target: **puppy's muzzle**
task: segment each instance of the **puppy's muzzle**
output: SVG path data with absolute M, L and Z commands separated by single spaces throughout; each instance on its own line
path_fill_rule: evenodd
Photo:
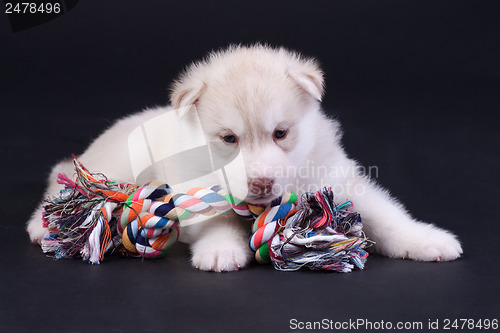
M 265 178 L 261 177 L 263 178 L 256 178 L 250 179 L 249 184 L 248 182 L 249 190 L 252 194 L 259 195 L 268 195 L 272 193 L 272 189 L 274 184 L 274 179 L 270 178 Z

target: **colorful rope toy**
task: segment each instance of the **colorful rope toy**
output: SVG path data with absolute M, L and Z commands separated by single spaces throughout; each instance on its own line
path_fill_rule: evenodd
M 148 258 L 161 257 L 179 238 L 179 222 L 200 215 L 211 216 L 215 215 L 230 216 L 235 214 L 246 220 L 255 220 L 249 246 L 256 252 L 256 260 L 262 263 L 273 261 L 278 270 L 296 270 L 303 267 L 315 270 L 319 269 L 348 272 L 356 266 L 362 270 L 368 255 L 364 250 L 367 241 L 362 232 L 362 225 L 360 215 L 351 211 L 352 205 L 350 201 L 338 206 L 333 201 L 333 192 L 328 189 L 304 195 L 299 205 L 296 193 L 290 192 L 275 200 L 266 207 L 248 204 L 235 198 L 219 186 L 209 188 L 193 188 L 185 193 L 176 193 L 165 183 L 151 182 L 141 186 L 135 184 L 111 181 L 101 174 L 92 174 L 75 158 L 76 181 L 72 180 L 63 174 L 58 174 L 58 183 L 65 185 L 58 197 L 48 200 L 43 212 L 44 226 L 49 229 L 50 235 L 41 242 L 44 253 L 52 253 L 57 258 L 74 258 L 81 257 L 93 264 L 99 264 L 106 253 L 117 251 L 133 256 L 140 256 Z

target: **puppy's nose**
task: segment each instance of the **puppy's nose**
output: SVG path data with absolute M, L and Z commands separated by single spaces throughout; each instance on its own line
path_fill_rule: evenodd
M 249 189 L 251 193 L 261 195 L 266 195 L 271 193 L 274 182 L 274 179 L 270 178 L 265 178 L 261 177 L 263 178 L 254 178 L 249 181 Z

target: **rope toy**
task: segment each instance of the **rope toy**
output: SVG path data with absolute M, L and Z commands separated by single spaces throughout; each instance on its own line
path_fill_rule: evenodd
M 110 181 L 103 174 L 92 174 L 75 158 L 76 181 L 71 180 L 64 174 L 58 174 L 58 183 L 65 185 L 57 197 L 47 200 L 43 215 L 44 227 L 49 228 L 50 235 L 42 241 L 42 251 L 53 254 L 57 258 L 81 258 L 97 265 L 103 260 L 105 253 L 116 252 L 149 258 L 161 257 L 179 238 L 179 222 L 199 215 L 210 216 L 231 216 L 235 214 L 246 220 L 255 220 L 250 244 L 258 261 L 262 263 L 273 261 L 278 270 L 296 270 L 302 268 L 330 270 L 348 272 L 352 270 L 353 264 L 362 269 L 368 255 L 364 250 L 367 240 L 361 232 L 362 225 L 359 214 L 352 212 L 350 201 L 339 206 L 334 205 L 332 190 L 325 189 L 314 194 L 305 194 L 299 205 L 297 195 L 292 192 L 286 193 L 266 207 L 248 204 L 235 198 L 219 186 L 208 188 L 193 188 L 185 193 L 175 193 L 167 183 L 151 182 L 141 186 L 131 183 Z

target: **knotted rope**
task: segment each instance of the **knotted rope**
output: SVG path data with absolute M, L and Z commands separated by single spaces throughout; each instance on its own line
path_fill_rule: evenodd
M 304 268 L 349 271 L 353 267 L 349 261 L 362 269 L 368 253 L 363 250 L 367 239 L 361 235 L 361 220 L 358 214 L 350 212 L 351 202 L 336 207 L 333 203 L 333 194 L 328 190 L 323 190 L 323 198 L 320 209 L 311 200 L 311 194 L 301 201 L 301 210 L 297 209 L 297 195 L 292 192 L 286 193 L 266 207 L 251 205 L 237 199 L 219 186 L 208 188 L 193 188 L 185 193 L 176 193 L 165 183 L 151 182 L 141 186 L 129 183 L 110 181 L 104 175 L 91 173 L 75 158 L 76 181 L 72 180 L 63 174 L 58 174 L 58 182 L 65 186 L 58 196 L 48 201 L 44 208 L 44 226 L 49 229 L 50 235 L 41 242 L 44 253 L 53 253 L 56 258 L 69 258 L 80 257 L 94 264 L 100 263 L 106 253 L 118 250 L 133 256 L 140 256 L 148 258 L 163 256 L 169 247 L 179 239 L 179 222 L 199 215 L 210 216 L 231 216 L 235 214 L 246 220 L 255 220 L 249 246 L 256 252 L 256 260 L 262 263 L 272 260 L 279 269 L 290 270 Z

